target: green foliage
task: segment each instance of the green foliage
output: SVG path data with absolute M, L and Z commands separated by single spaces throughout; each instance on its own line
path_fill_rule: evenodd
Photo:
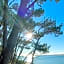
M 35 26 L 35 21 L 34 23 L 33 19 L 29 19 L 29 20 L 23 22 L 24 26 L 24 28 L 28 30 L 32 30 Z
M 45 44 L 39 44 L 40 42 L 40 40 L 43 36 L 44 38 L 44 35 L 52 34 L 52 33 L 56 36 L 58 36 L 62 34 L 61 28 L 62 26 L 62 24 L 58 25 L 60 26 L 56 26 L 56 21 L 54 20 L 52 20 L 48 18 L 46 19 L 42 22 L 37 23 L 38 28 L 39 27 L 37 31 L 35 29 L 34 34 L 34 39 L 36 40 L 36 44 L 35 42 L 33 46 L 35 49 L 33 55 L 34 56 L 36 50 L 40 51 L 38 52 L 43 51 L 41 52 L 45 53 L 49 52 L 50 45 L 49 47 L 48 45 L 44 43 Z
M 56 35 L 55 36 L 61 35 L 63 32 L 61 30 L 62 25 L 56 26 L 56 21 L 54 20 L 48 19 L 50 18 L 45 19 L 42 23 L 35 23 L 35 20 L 34 22 L 32 18 L 27 19 L 18 17 L 16 13 L 15 15 L 15 12 L 12 10 L 8 8 L 7 14 L 6 15 L 7 19 L 7 23 L 9 23 L 6 25 L 12 27 L 9 29 L 9 27 L 7 27 L 8 29 L 8 31 L 10 31 L 10 35 L 12 32 L 10 30 L 12 30 L 13 31 L 13 26 L 16 25 L 18 26 L 16 27 L 20 27 L 20 31 L 17 33 L 21 32 L 20 35 L 26 30 L 29 31 L 34 31 L 33 34 L 34 32 L 34 37 L 32 41 L 27 41 L 22 39 L 24 38 L 20 37 L 17 37 L 18 40 L 17 41 L 17 43 L 15 47 L 12 47 L 17 49 L 14 49 L 14 53 L 18 53 L 17 52 L 19 49 L 20 46 L 21 50 L 20 52 L 21 54 L 24 48 L 29 49 L 31 48 L 27 47 L 28 44 L 33 43 L 34 43 L 34 48 L 35 48 L 34 52 L 33 56 L 34 55 L 36 50 L 40 51 L 38 52 L 42 51 L 44 53 L 49 52 L 49 48 L 51 47 L 46 44 L 45 43 L 41 45 L 42 44 L 39 44 L 41 37 L 44 37 L 44 35 L 47 35 L 52 33 Z M 39 17 L 44 14 L 44 10 L 41 8 L 34 10 L 33 15 L 34 13 L 34 17 Z M 3 17 L 3 1 L 1 0 L 0 3 L 0 16 Z M 38 5 L 40 5 L 44 2 L 46 2 L 46 0 L 37 0 Z M 25 64 L 25 62 L 21 60 L 17 60 L 15 61 L 19 64 Z M 15 8 L 13 9 L 17 11 L 18 4 L 16 4 L 11 6 L 13 7 L 11 8 Z M 39 28 L 37 31 L 33 29 L 36 27 L 34 26 L 38 26 Z M 14 39 L 12 42 L 13 44 L 16 43 L 15 41 L 14 43 Z M 59 0 L 56 0 L 54 1 L 59 2 Z M 15 33 L 15 30 L 14 33 L 11 37 L 14 38 L 12 37 Z M 34 38 L 36 42 L 36 43 L 35 45 Z M 7 42 L 8 43 L 11 41 Z M 1 51 L 1 47 L 0 49 Z
M 58 25 L 60 26 L 56 26 L 56 21 L 54 20 L 48 19 L 46 19 L 42 22 L 44 23 L 39 23 L 38 26 L 40 27 L 39 32 L 41 30 L 40 34 L 41 33 L 40 37 L 42 34 L 42 36 L 46 34 L 52 34 L 52 33 L 58 36 L 62 34 L 61 28 L 62 26 L 62 24 Z M 39 26 L 39 24 L 40 24 L 40 25 Z
M 40 52 L 43 51 L 41 52 L 45 53 L 49 52 L 50 45 L 49 47 L 45 42 L 43 45 L 41 44 L 37 46 L 37 50 Z
M 41 8 L 37 9 L 36 9 L 33 13 L 35 17 L 39 17 L 44 14 L 44 10 Z
M 60 0 L 55 0 L 57 4 Z
M 15 62 L 17 62 L 17 64 L 25 64 L 25 62 L 21 60 L 19 60 Z
M 55 0 L 56 3 L 60 2 L 60 0 Z M 52 2 L 52 0 L 49 1 Z

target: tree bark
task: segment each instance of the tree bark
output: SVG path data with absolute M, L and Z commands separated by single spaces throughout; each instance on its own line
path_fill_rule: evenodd
M 3 49 L 2 53 L 0 57 L 0 64 L 8 64 L 10 60 L 10 58 L 11 58 L 13 54 L 14 48 L 15 47 L 17 42 L 16 43 L 18 33 L 19 31 L 19 26 L 18 28 L 19 25 L 18 24 L 14 24 L 12 31 L 7 41 L 7 24 L 6 26 L 7 22 L 7 18 L 8 8 L 8 0 L 2 0 L 4 1 L 3 5 L 4 3 L 3 8 L 3 22 L 4 24 L 3 23 L 4 27 L 3 31 L 4 29 L 3 36 Z
M 3 24 L 3 41 L 2 52 L 0 56 L 0 64 L 2 64 L 3 60 L 2 62 L 3 56 L 3 51 L 5 48 L 7 44 L 7 15 L 8 7 L 7 9 L 8 4 L 8 0 L 3 0 L 3 20 L 2 18 Z
M 32 54 L 32 59 L 31 64 L 33 64 L 34 59 L 34 55 L 36 51 L 38 44 L 38 43 L 40 39 L 41 38 L 38 38 L 36 44 L 35 43 L 35 48 Z
M 3 5 L 4 3 L 3 8 L 3 17 L 2 22 L 3 20 L 3 49 L 6 47 L 7 43 L 7 18 L 8 6 L 8 0 L 5 1 L 6 0 L 3 0 L 4 2 Z
M 9 63 L 11 58 L 13 54 L 14 48 L 15 47 L 17 42 L 15 41 L 17 41 L 17 37 L 19 30 L 18 26 L 15 24 L 14 25 L 12 31 L 7 42 L 7 46 L 6 47 L 3 51 L 3 59 L 2 59 L 0 64 L 8 64 Z

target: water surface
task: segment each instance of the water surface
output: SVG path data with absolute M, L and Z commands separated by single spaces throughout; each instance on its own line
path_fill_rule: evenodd
M 45 56 L 39 56 L 34 59 L 34 64 L 64 64 L 64 55 L 49 55 Z

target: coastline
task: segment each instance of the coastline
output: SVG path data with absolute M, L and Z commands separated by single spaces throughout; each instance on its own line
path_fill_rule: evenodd
M 64 55 L 64 51 L 63 53 L 52 53 L 40 54 L 35 54 L 35 56 L 38 56 L 43 55 L 41 56 L 48 55 L 46 56 L 51 55 Z

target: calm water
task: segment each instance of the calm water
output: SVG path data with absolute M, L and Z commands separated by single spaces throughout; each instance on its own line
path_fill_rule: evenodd
M 39 56 L 34 59 L 34 64 L 64 64 L 64 55 L 52 55 L 48 56 Z

